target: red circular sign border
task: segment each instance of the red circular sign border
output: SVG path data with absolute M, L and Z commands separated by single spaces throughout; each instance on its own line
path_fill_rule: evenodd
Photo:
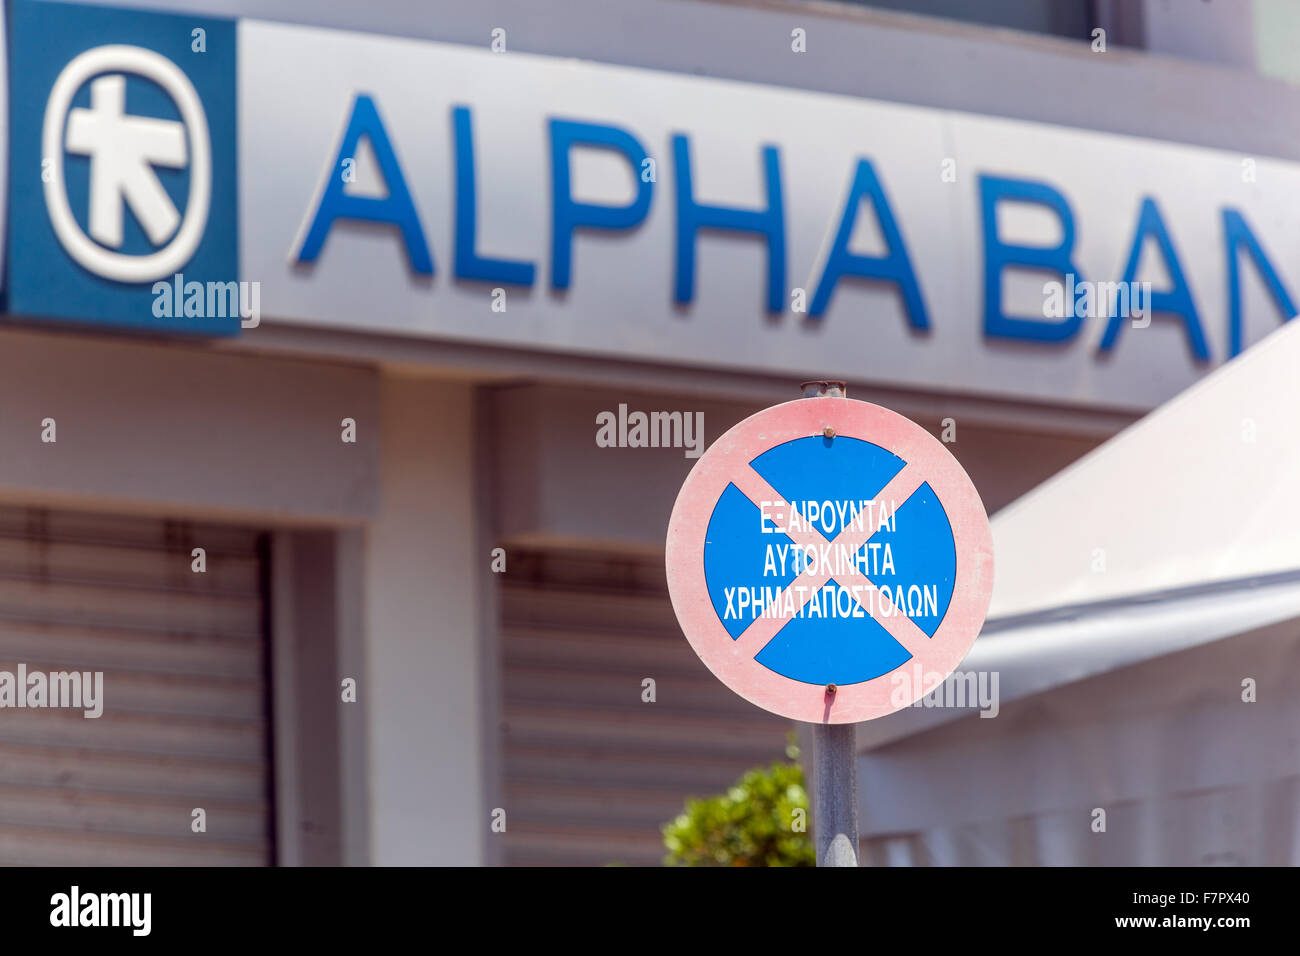
M 992 535 L 982 499 L 962 467 L 941 442 L 906 417 L 879 406 L 848 398 L 821 397 L 800 399 L 762 410 L 737 424 L 718 439 L 696 463 L 680 489 L 670 519 L 666 543 L 667 582 L 674 611 L 688 641 L 709 670 L 730 689 L 761 708 L 792 719 L 814 723 L 855 723 L 884 716 L 911 704 L 934 688 L 919 680 L 902 703 L 892 703 L 899 689 L 890 677 L 906 667 L 912 675 L 920 662 L 922 674 L 949 674 L 961 663 L 980 632 L 991 597 L 993 578 Z M 899 668 L 866 682 L 840 686 L 832 696 L 823 686 L 802 683 L 778 674 L 737 652 L 737 643 L 723 627 L 708 593 L 703 564 L 705 537 L 712 511 L 736 472 L 768 449 L 795 439 L 822 435 L 829 426 L 839 436 L 857 438 L 880 446 L 917 469 L 936 494 L 948 518 L 957 552 L 953 597 L 924 657 L 917 652 Z

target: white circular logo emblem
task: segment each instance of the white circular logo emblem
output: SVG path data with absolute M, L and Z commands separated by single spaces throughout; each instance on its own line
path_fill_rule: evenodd
M 43 186 L 47 208 L 56 237 L 75 261 L 88 270 L 109 279 L 130 283 L 146 282 L 178 273 L 197 249 L 205 230 L 211 195 L 211 147 L 206 117 L 197 93 L 186 75 L 171 61 L 152 50 L 126 45 L 109 45 L 88 50 L 70 61 L 55 81 L 46 106 L 42 136 L 42 155 L 50 172 Z M 141 76 L 158 84 L 177 105 L 181 122 L 125 113 L 126 74 Z M 89 235 L 81 229 L 69 206 L 64 173 L 64 152 L 91 157 L 88 221 Z M 189 193 L 183 216 L 177 210 L 152 167 L 184 168 L 189 165 Z M 135 256 L 116 251 L 122 245 L 124 210 L 128 204 L 156 251 Z M 70 108 L 75 94 L 91 77 L 91 108 Z

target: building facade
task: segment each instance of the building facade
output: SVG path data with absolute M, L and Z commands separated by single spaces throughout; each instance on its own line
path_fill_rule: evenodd
M 0 862 L 453 864 L 657 862 L 660 825 L 690 796 L 721 791 L 746 768 L 782 757 L 791 727 L 731 696 L 699 663 L 677 630 L 662 578 L 663 536 L 676 491 L 702 447 L 757 408 L 795 397 L 801 380 L 833 377 L 945 437 L 993 513 L 1267 334 L 1295 311 L 1300 230 L 1275 197 L 1300 179 L 1300 98 L 1275 54 L 1286 13 L 1276 4 L 1131 4 L 925 4 L 921 16 L 856 4 L 573 1 L 560 12 L 529 4 L 343 5 L 225 0 L 84 6 L 17 0 L 6 6 L 4 325 L 0 329 L 0 666 L 104 673 L 103 712 L 0 710 Z M 634 416 L 660 412 L 653 442 Z

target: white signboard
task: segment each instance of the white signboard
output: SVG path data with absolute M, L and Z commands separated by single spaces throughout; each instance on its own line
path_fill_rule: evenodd
M 243 21 L 239 22 L 240 278 L 262 282 L 262 312 L 267 319 L 632 359 L 1136 409 L 1157 405 L 1282 322 L 1300 293 L 1300 165 L 1120 136 L 765 86 L 467 47 Z

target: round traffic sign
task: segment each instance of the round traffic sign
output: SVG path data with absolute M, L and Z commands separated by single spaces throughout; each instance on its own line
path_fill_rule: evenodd
M 786 717 L 814 723 L 850 723 L 875 718 L 908 706 L 933 689 L 957 667 L 979 634 L 989 604 L 993 577 L 991 532 L 983 504 L 969 477 L 944 445 L 915 423 L 887 409 L 845 397 L 805 398 L 766 409 L 732 427 L 701 456 L 681 488 L 669 524 L 666 548 L 667 579 L 673 606 L 686 638 L 715 676 L 751 703 Z

